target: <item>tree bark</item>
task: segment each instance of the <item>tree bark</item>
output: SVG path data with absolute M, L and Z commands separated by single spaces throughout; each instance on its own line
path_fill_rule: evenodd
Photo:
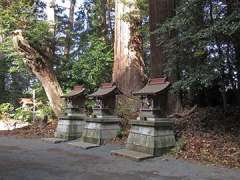
M 159 40 L 158 34 L 154 32 L 159 28 L 159 25 L 163 24 L 167 19 L 175 15 L 175 0 L 149 0 L 150 28 L 151 35 L 150 36 L 151 61 L 150 66 L 151 64 L 151 76 L 152 78 L 161 77 L 165 76 L 165 71 L 167 63 L 167 59 L 164 51 L 164 47 L 163 47 L 159 44 Z M 167 114 L 171 114 L 175 112 L 180 112 L 182 109 L 180 94 L 173 94 L 169 92 L 168 95 L 168 100 L 166 110 L 167 108 Z M 176 75 L 168 77 L 168 78 L 171 83 L 175 82 L 178 78 L 176 73 Z M 162 35 L 162 39 L 167 39 L 174 34 L 171 31 L 170 33 Z
M 47 20 L 49 24 L 50 28 L 50 32 L 54 33 L 55 29 L 55 7 L 56 3 L 55 1 L 57 0 L 49 0 L 48 2 L 47 0 L 46 8 L 47 16 Z
M 0 64 L 1 68 L 0 75 L 0 89 L 1 95 L 5 95 L 4 94 L 5 90 L 5 85 L 6 81 L 5 83 L 7 71 L 8 69 L 6 65 L 6 61 L 3 61 L 3 55 L 2 57 L 0 52 Z M 3 96 L 1 96 L 0 99 L 1 101 L 3 97 Z
M 107 27 L 109 30 L 111 44 L 113 47 L 114 43 L 114 26 L 112 22 L 114 18 L 114 16 L 113 18 L 111 14 L 113 10 L 113 9 L 111 0 L 107 0 L 107 17 L 108 27 Z
M 235 32 L 231 37 L 231 41 L 233 44 L 235 51 L 235 56 L 236 60 L 235 64 L 238 70 L 237 75 L 237 79 L 239 83 L 240 81 L 240 32 Z M 235 11 L 238 11 L 236 12 L 240 13 L 240 4 L 239 0 L 228 0 L 226 1 L 227 7 L 227 14 L 230 15 Z M 240 89 L 238 88 L 237 95 L 237 99 L 239 105 L 240 103 Z
M 100 14 L 100 27 L 101 29 L 100 28 L 101 33 L 104 38 L 105 42 L 109 44 L 108 30 L 107 21 L 107 0 L 101 0 L 99 1 L 100 5 L 100 10 L 99 8 Z
M 41 68 L 39 69 L 35 67 L 31 67 L 31 65 L 27 64 L 27 66 L 30 66 L 34 75 L 38 78 L 42 85 L 48 98 L 49 102 L 50 105 L 54 112 L 57 116 L 60 116 L 62 111 L 62 100 L 60 96 L 63 94 L 61 88 L 53 71 L 50 67 L 46 66 L 45 68 Z
M 69 10 L 68 25 L 66 35 L 66 44 L 64 50 L 65 59 L 68 60 L 70 57 L 70 53 L 72 42 L 71 33 L 73 29 L 74 23 L 74 16 L 75 8 L 76 0 L 70 0 L 70 6 Z
M 151 77 L 160 77 L 164 75 L 164 72 L 167 62 L 166 58 L 164 54 L 164 48 L 159 45 L 157 33 L 154 33 L 157 29 L 159 25 L 164 23 L 166 19 L 172 16 L 174 16 L 175 12 L 175 1 L 173 0 L 149 0 L 150 18 L 150 31 L 151 33 L 150 38 L 151 58 Z
M 125 94 L 130 95 L 134 91 L 138 90 L 143 87 L 145 79 L 144 71 L 143 52 L 143 40 L 141 35 L 138 31 L 138 29 L 141 24 L 141 19 L 139 14 L 139 10 L 137 7 L 135 0 L 130 0 L 126 2 L 122 2 L 122 0 L 115 0 L 115 36 L 114 53 L 114 57 L 113 76 L 112 74 L 113 81 L 117 83 L 121 91 Z
M 3 53 L 0 52 L 0 67 L 1 65 L 0 70 L 1 68 L 0 75 L 0 91 L 3 96 L 5 94 L 3 94 L 5 91 L 5 84 L 6 74 L 8 70 L 7 65 L 5 60 L 4 62 L 4 57 Z M 1 33 L 0 35 L 0 44 L 3 43 L 4 39 L 4 37 Z M 1 97 L 0 99 L 1 101 L 3 97 Z
M 13 43 L 14 47 L 22 58 L 24 63 L 28 68 L 38 79 L 41 83 L 45 91 L 49 101 L 49 103 L 54 112 L 57 116 L 61 116 L 62 102 L 61 95 L 63 94 L 54 72 L 51 65 L 50 66 L 50 61 L 51 60 L 46 57 L 41 56 L 39 52 L 30 46 L 27 40 L 23 38 L 22 31 L 20 30 L 16 30 L 13 34 Z

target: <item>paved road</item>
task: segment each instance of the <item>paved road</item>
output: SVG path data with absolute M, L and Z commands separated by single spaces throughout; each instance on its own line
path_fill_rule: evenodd
M 94 149 L 88 150 L 84 150 L 64 144 L 50 144 L 37 139 L 18 139 L 11 137 L 0 137 L 0 180 L 146 180 L 144 179 L 151 180 L 240 180 L 240 170 L 232 170 L 219 167 L 208 166 L 181 160 L 176 160 L 172 158 L 166 159 L 166 157 L 152 159 L 141 162 L 136 162 L 126 159 L 118 157 L 113 157 L 108 153 L 112 150 L 121 148 L 119 146 L 109 145 L 104 146 Z

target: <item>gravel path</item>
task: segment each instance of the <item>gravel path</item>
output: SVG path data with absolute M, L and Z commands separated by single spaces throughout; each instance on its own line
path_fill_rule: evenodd
M 112 157 L 109 151 L 121 148 L 121 147 L 113 145 L 108 145 L 93 149 L 88 150 L 84 150 L 64 144 L 51 144 L 43 142 L 39 139 L 17 139 L 13 137 L 0 137 L 0 180 L 82 180 L 164 180 L 240 180 L 240 169 L 228 169 L 220 167 L 202 165 L 196 162 L 192 162 L 163 157 L 151 159 L 141 162 L 136 162 L 126 159 L 118 157 Z

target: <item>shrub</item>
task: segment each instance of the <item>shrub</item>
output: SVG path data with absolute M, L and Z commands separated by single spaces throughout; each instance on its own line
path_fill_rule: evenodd
M 4 104 L 0 104 L 0 118 L 7 118 L 11 117 L 11 113 L 13 112 L 14 108 L 14 106 L 12 104 L 8 103 L 2 103 Z
M 12 104 L 8 103 L 2 103 L 4 104 L 0 104 L 0 114 L 10 113 L 14 110 L 14 106 Z
M 36 116 L 40 118 L 44 118 L 44 116 L 53 116 L 53 112 L 50 106 L 48 105 L 46 105 L 42 104 L 42 105 L 37 107 Z
M 21 108 L 18 108 L 15 110 L 14 119 L 21 120 L 27 122 L 31 122 L 33 118 L 33 114 L 31 110 L 30 109 L 19 107 Z

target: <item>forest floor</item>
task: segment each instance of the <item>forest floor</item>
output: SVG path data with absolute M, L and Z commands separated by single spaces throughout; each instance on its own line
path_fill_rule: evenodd
M 0 131 L 0 136 L 13 136 L 17 137 L 34 138 L 52 137 L 54 136 L 54 134 L 55 130 L 57 126 L 57 125 L 56 121 L 51 121 L 46 124 L 47 125 L 42 126 L 42 125 L 38 123 L 34 123 L 28 126 L 22 127 L 24 128 L 19 128 L 12 130 L 8 130 Z
M 175 130 L 178 141 L 177 147 L 175 149 L 176 155 L 178 158 L 189 159 L 195 160 L 207 163 L 218 164 L 233 168 L 234 167 L 240 167 L 240 107 L 229 108 L 228 113 L 224 113 L 222 109 L 218 108 L 209 107 L 207 108 L 197 108 L 193 113 L 188 116 L 182 118 L 176 119 L 175 126 Z
M 210 107 L 206 108 L 198 108 L 193 112 L 189 115 L 181 118 L 176 119 L 175 124 L 175 129 L 177 140 L 177 146 L 169 153 L 179 159 L 183 159 L 194 160 L 207 164 L 222 165 L 226 167 L 234 168 L 236 167 L 240 168 L 240 112 L 239 108 L 231 108 L 227 114 L 223 112 L 220 108 L 215 108 Z M 54 132 L 57 126 L 55 122 L 50 122 L 43 127 L 36 123 L 30 126 L 10 131 L 0 131 L 0 136 L 11 136 L 27 138 L 54 137 Z M 126 141 L 126 137 L 122 139 L 116 139 L 112 144 L 124 145 Z

